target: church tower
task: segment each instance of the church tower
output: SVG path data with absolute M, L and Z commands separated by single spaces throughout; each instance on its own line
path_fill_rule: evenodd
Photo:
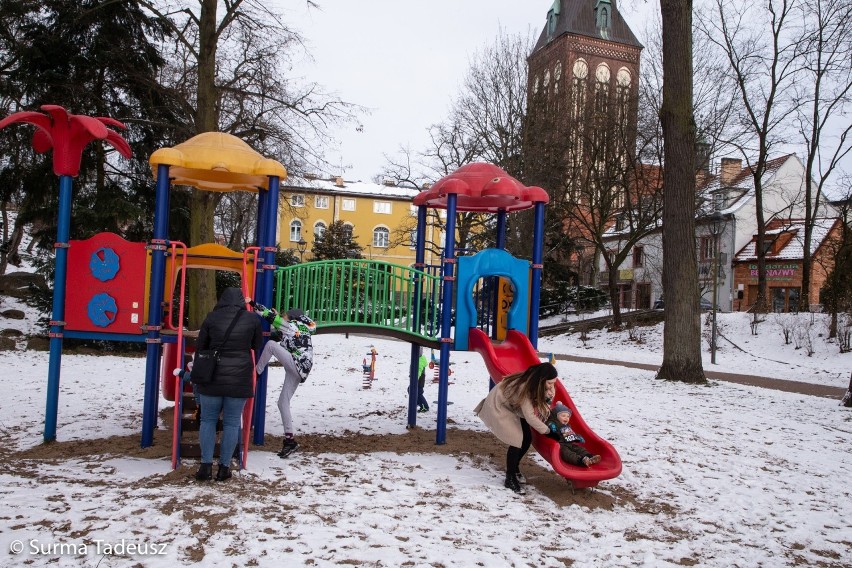
M 525 145 L 527 183 L 536 183 L 554 191 L 560 189 L 571 192 L 571 185 L 588 176 L 589 163 L 603 168 L 606 162 L 630 160 L 635 145 L 640 58 L 642 46 L 618 11 L 614 0 L 555 0 L 547 13 L 546 24 L 528 60 L 528 118 Z

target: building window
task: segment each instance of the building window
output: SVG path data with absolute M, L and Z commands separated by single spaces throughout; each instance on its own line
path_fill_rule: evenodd
M 290 224 L 290 242 L 297 242 L 301 240 L 302 236 L 301 232 L 302 228 L 302 223 L 298 220 L 293 220 Z
M 416 229 L 412 229 L 409 234 L 410 240 L 410 245 L 409 245 L 411 249 L 415 249 L 417 244 L 417 231 Z
M 700 246 L 699 255 L 701 261 L 708 261 L 714 259 L 714 243 L 715 239 L 710 236 L 703 236 L 700 240 Z
M 608 107 L 609 87 L 609 83 L 611 75 L 609 67 L 602 62 L 596 69 L 595 78 L 595 98 L 594 103 L 595 111 L 602 114 L 607 112 Z
M 373 246 L 379 248 L 387 248 L 389 245 L 389 230 L 384 227 L 377 227 L 373 233 Z
M 385 214 L 391 214 L 391 203 L 384 201 L 374 201 L 373 206 L 374 204 L 374 213 Z
M 329 200 L 328 196 L 315 196 L 315 207 L 318 209 L 329 209 Z
M 325 223 L 321 221 L 314 224 L 314 234 L 316 238 L 322 238 L 327 230 L 327 227 Z
M 353 224 L 345 223 L 343 227 L 343 236 L 347 241 L 351 241 L 353 237 L 354 228 Z
M 633 249 L 633 267 L 636 268 L 644 266 L 644 247 L 640 246 L 635 246 Z
M 303 207 L 305 203 L 305 196 L 302 194 L 293 194 L 291 197 L 291 205 L 295 207 Z
M 355 199 L 349 198 L 344 198 L 342 201 L 342 210 L 347 211 L 355 211 L 356 209 Z

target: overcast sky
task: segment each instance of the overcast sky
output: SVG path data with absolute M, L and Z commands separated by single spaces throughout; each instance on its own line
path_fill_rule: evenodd
M 308 80 L 318 83 L 342 99 L 372 109 L 358 123 L 333 131 L 341 144 L 327 153 L 330 162 L 338 166 L 347 180 L 370 181 L 385 164 L 384 154 L 395 154 L 400 146 L 409 146 L 413 154 L 426 148 L 428 126 L 446 119 L 450 102 L 458 92 L 473 54 L 493 43 L 501 31 L 511 34 L 531 33 L 538 38 L 553 0 L 431 0 L 427 1 L 383 0 L 318 0 L 321 10 L 306 10 L 305 0 L 279 0 L 288 22 L 293 22 L 305 38 L 314 61 L 300 70 Z M 645 26 L 631 6 L 638 4 L 642 10 L 647 9 L 643 0 L 626 0 L 618 4 L 637 36 Z

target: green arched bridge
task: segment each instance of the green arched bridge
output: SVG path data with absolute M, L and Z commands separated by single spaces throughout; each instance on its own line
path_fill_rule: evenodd
M 275 306 L 281 313 L 297 306 L 317 322 L 318 333 L 362 332 L 388 336 L 437 348 L 440 342 L 441 278 L 416 269 L 381 261 L 358 259 L 343 259 L 308 262 L 277 269 Z

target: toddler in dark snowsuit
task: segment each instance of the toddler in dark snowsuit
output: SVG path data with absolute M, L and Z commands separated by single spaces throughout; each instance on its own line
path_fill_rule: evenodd
M 551 432 L 547 435 L 560 443 L 560 456 L 563 461 L 572 465 L 589 467 L 601 461 L 601 456 L 593 454 L 580 444 L 585 442 L 584 438 L 573 431 L 568 425 L 573 411 L 560 402 L 556 402 L 546 423 Z

